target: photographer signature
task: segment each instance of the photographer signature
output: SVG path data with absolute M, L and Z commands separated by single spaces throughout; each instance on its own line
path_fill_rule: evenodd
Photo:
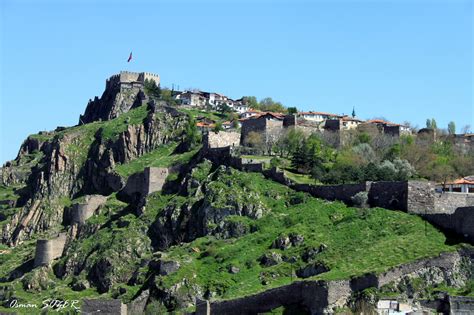
M 67 300 L 49 299 L 43 300 L 41 307 L 37 304 L 33 303 L 19 303 L 17 299 L 13 299 L 9 304 L 10 308 L 32 308 L 51 309 L 56 311 L 60 311 L 69 308 L 76 310 L 79 310 L 79 300 Z

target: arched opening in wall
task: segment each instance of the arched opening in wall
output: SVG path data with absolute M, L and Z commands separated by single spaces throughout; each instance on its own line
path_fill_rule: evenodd
M 389 201 L 389 205 L 391 209 L 398 209 L 400 205 L 400 203 L 398 199 L 394 198 L 393 198 Z

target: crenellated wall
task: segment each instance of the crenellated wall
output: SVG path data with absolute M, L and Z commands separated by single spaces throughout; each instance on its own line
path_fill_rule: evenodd
M 65 233 L 61 233 L 55 238 L 47 240 L 37 240 L 35 254 L 34 265 L 35 267 L 43 265 L 47 265 L 53 260 L 62 256 L 62 255 L 67 238 L 67 236 Z

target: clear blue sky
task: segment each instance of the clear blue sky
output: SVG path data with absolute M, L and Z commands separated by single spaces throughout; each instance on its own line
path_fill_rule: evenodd
M 350 114 L 354 105 L 359 118 L 382 116 L 396 122 L 410 121 L 423 127 L 427 118 L 435 117 L 440 127 L 445 127 L 451 119 L 459 127 L 469 124 L 474 127 L 473 78 L 473 2 L 468 0 L 378 1 L 157 1 L 42 1 L 0 0 L 0 34 L 1 122 L 0 163 L 14 158 L 21 143 L 30 133 L 76 124 L 89 99 L 102 94 L 107 77 L 122 70 L 155 72 L 161 74 L 163 86 L 179 85 L 181 89 L 190 87 L 220 92 L 236 98 L 243 95 L 270 96 L 288 106 L 296 106 L 302 110 L 314 110 Z M 131 49 L 134 55 L 133 63 L 127 64 L 126 60 Z

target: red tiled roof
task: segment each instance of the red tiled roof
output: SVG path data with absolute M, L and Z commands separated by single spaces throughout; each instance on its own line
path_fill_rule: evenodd
M 381 124 L 389 125 L 390 126 L 404 126 L 402 125 L 379 119 L 373 119 L 371 120 L 367 120 L 368 123 Z
M 446 183 L 448 184 L 453 185 L 460 185 L 465 184 L 474 185 L 474 175 L 473 175 L 462 178 L 458 179 L 457 179 L 451 182 Z

